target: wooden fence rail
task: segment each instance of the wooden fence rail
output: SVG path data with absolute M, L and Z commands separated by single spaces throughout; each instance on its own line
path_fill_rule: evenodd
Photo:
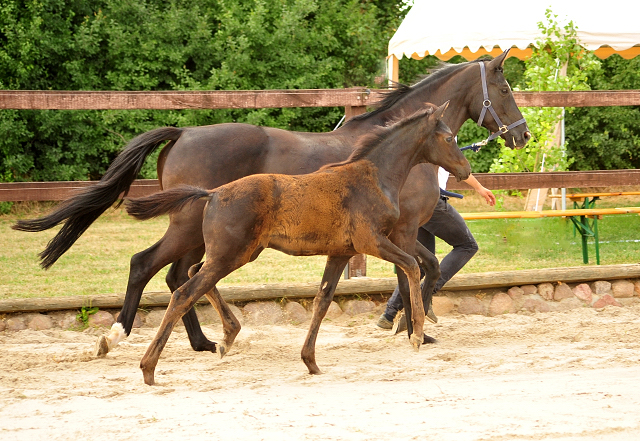
M 358 107 L 374 104 L 382 98 L 384 90 L 357 88 L 342 89 L 270 90 L 212 91 L 52 91 L 0 90 L 0 109 L 28 109 L 37 110 L 54 109 L 77 110 L 122 109 L 219 109 L 299 107 Z M 514 92 L 515 101 L 519 106 L 530 107 L 579 107 L 602 106 L 623 106 L 640 105 L 640 90 L 616 90 L 611 91 L 537 92 Z
M 505 189 L 556 188 L 580 188 L 603 187 L 640 186 L 640 170 L 632 170 L 550 172 L 538 173 L 479 173 L 474 175 L 484 186 L 492 190 Z M 60 182 L 34 182 L 0 183 L 0 201 L 58 201 L 67 199 L 77 191 L 91 185 L 95 185 L 97 181 L 64 181 Z M 129 192 L 129 196 L 136 197 L 148 195 L 160 190 L 158 180 L 135 180 Z M 463 182 L 458 182 L 450 176 L 447 188 L 451 190 L 471 190 L 470 186 Z

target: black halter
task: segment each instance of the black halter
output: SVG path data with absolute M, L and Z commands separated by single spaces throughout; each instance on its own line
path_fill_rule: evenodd
M 476 125 L 481 126 L 487 111 L 488 110 L 494 118 L 494 120 L 499 127 L 498 131 L 493 133 L 486 139 L 465 147 L 461 148 L 461 150 L 472 149 L 477 152 L 480 148 L 501 135 L 505 134 L 516 126 L 526 123 L 526 120 L 523 118 L 507 126 L 508 125 L 503 124 L 493 107 L 488 95 L 485 67 L 484 62 L 481 61 L 477 64 L 480 66 L 483 95 L 483 107 Z

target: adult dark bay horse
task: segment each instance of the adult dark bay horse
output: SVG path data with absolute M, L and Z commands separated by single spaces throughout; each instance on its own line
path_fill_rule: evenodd
M 450 107 L 444 120 L 455 135 L 465 120 L 471 118 L 493 132 L 499 132 L 509 147 L 523 147 L 531 136 L 526 124 L 513 125 L 523 120 L 502 71 L 507 52 L 490 61 L 471 62 L 448 66 L 431 74 L 413 86 L 401 86 L 389 93 L 376 110 L 353 118 L 338 130 L 327 133 L 305 133 L 233 123 L 189 128 L 159 128 L 140 135 L 132 140 L 114 161 L 98 184 L 83 191 L 63 203 L 51 213 L 39 219 L 19 221 L 13 228 L 25 231 L 43 231 L 64 222 L 60 230 L 41 254 L 43 268 L 49 268 L 105 210 L 112 206 L 129 187 L 139 172 L 146 157 L 164 142 L 169 141 L 160 153 L 158 161 L 158 177 L 164 190 L 184 185 L 214 188 L 245 176 L 261 173 L 303 174 L 313 172 L 326 164 L 345 160 L 351 154 L 357 138 L 403 115 L 409 115 L 422 108 L 426 101 L 441 104 L 450 99 Z M 137 308 L 144 288 L 150 279 L 164 266 L 172 264 L 167 277 L 168 285 L 172 292 L 188 280 L 187 269 L 201 260 L 205 250 L 201 227 L 204 202 L 200 201 L 170 215 L 170 227 L 157 243 L 132 257 L 128 284 L 123 309 L 110 335 L 100 337 L 97 347 L 97 355 L 104 355 L 130 333 Z M 390 237 L 395 244 L 408 253 L 425 252 L 416 243 L 417 229 L 430 218 L 439 195 L 436 173 L 432 166 L 424 164 L 418 166 L 411 172 L 401 193 L 401 216 Z M 215 345 L 202 334 L 195 311 L 191 309 L 183 319 L 193 349 L 215 351 Z M 408 304 L 408 284 L 403 272 L 399 271 L 398 278 L 403 300 Z
M 412 168 L 417 164 L 428 162 L 442 166 L 462 181 L 471 174 L 469 163 L 459 149 L 451 130 L 441 121 L 449 102 L 437 108 L 431 104 L 407 118 L 359 139 L 356 149 L 346 161 L 326 166 L 311 174 L 294 176 L 278 174 L 251 175 L 209 191 L 190 186 L 181 186 L 146 197 L 127 201 L 127 212 L 141 220 L 169 213 L 180 212 L 188 203 L 201 199 L 207 200 L 202 227 L 207 258 L 190 280 L 174 291 L 162 322 L 141 363 L 145 384 L 154 384 L 154 372 L 161 352 L 178 320 L 205 294 L 222 317 L 225 340 L 220 346 L 221 357 L 228 351 L 240 329 L 239 323 L 227 306 L 216 287 L 219 280 L 257 257 L 264 248 L 269 247 L 297 256 L 327 255 L 327 269 L 319 290 L 315 297 L 312 320 L 302 351 L 302 358 L 311 375 L 321 373 L 315 361 L 315 342 L 320 325 L 330 304 L 341 273 L 351 256 L 362 253 L 375 256 L 398 265 L 409 279 L 412 310 L 413 333 L 409 339 L 417 351 L 423 341 L 424 310 L 420 288 L 420 274 L 417 260 L 392 243 L 388 237 L 400 215 L 400 192 Z

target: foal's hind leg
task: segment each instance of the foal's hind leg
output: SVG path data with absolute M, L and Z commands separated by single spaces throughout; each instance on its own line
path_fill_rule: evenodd
M 310 327 L 301 352 L 302 359 L 308 369 L 310 374 L 322 374 L 316 363 L 315 356 L 315 345 L 320 325 L 331 303 L 337 284 L 350 256 L 328 256 L 320 288 L 314 299 L 313 313 Z
M 154 374 L 158 361 L 160 355 L 176 323 L 189 309 L 193 307 L 197 300 L 214 286 L 219 280 L 211 270 L 207 271 L 206 266 L 205 269 L 197 274 L 172 294 L 172 296 L 161 324 L 155 337 L 151 343 L 141 361 L 140 365 L 146 385 L 154 385 Z
M 166 278 L 167 284 L 172 292 L 179 288 L 191 277 L 188 273 L 190 267 L 201 260 L 204 254 L 204 245 L 191 251 L 181 258 L 172 264 Z M 216 352 L 216 343 L 207 339 L 203 332 L 199 322 L 195 308 L 191 308 L 182 318 L 192 348 L 196 351 L 205 351 Z
M 240 331 L 241 327 L 240 323 L 232 312 L 228 305 L 224 300 L 215 286 L 212 291 L 206 293 L 205 295 L 209 301 L 219 314 L 223 325 L 224 339 L 222 344 L 220 344 L 220 358 L 224 357 L 231 347 L 237 335 Z M 188 271 L 188 275 L 191 279 L 202 267 L 204 262 L 193 265 Z

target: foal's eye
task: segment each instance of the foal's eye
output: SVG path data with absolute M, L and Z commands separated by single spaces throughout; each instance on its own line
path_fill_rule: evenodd
M 447 143 L 451 143 L 453 141 L 453 137 L 447 137 L 446 140 Z

